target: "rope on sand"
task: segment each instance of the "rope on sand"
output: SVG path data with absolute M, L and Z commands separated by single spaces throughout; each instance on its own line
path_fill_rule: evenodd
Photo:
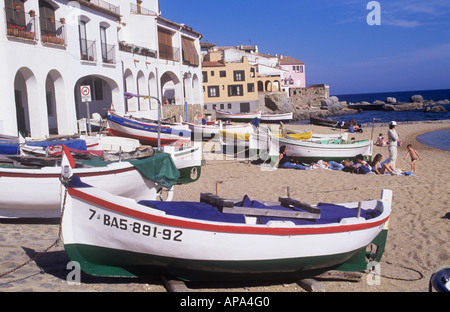
M 415 272 L 416 273 L 419 275 L 417 278 L 410 278 L 412 279 L 397 277 L 389 276 L 381 274 L 380 276 L 384 278 L 390 279 L 392 280 L 407 281 L 411 282 L 418 281 L 424 278 L 424 277 L 423 273 L 418 270 L 413 268 L 400 265 L 392 263 L 388 261 L 385 261 L 385 263 L 404 269 Z

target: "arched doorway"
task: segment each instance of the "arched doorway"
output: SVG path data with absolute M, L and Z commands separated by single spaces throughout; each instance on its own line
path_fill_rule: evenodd
M 163 103 L 170 104 L 182 104 L 183 100 L 180 80 L 174 73 L 169 71 L 165 73 L 161 76 L 161 92 L 163 99 Z
M 258 92 L 264 92 L 264 85 L 262 81 L 258 81 L 257 83 L 258 87 Z
M 149 76 L 148 83 L 149 96 L 159 98 L 159 95 L 157 91 L 157 80 L 155 75 L 152 71 Z M 158 104 L 157 100 L 153 99 L 150 99 L 150 110 L 154 110 L 158 109 Z
M 141 71 L 139 71 L 137 77 L 137 94 L 144 96 L 148 96 L 148 87 L 146 83 L 144 73 Z M 147 111 L 149 108 L 149 98 L 140 97 L 136 100 L 138 100 L 138 110 L 141 111 Z
M 28 99 L 27 94 L 27 84 L 26 79 L 23 74 L 19 71 L 16 75 L 14 82 L 14 92 L 16 111 L 17 129 L 19 133 L 25 136 L 29 136 L 31 133 L 30 123 L 29 116 Z
M 16 74 L 14 81 L 14 91 L 16 111 L 17 128 L 18 132 L 26 136 L 32 136 L 41 137 L 47 134 L 47 129 L 41 128 L 41 112 L 39 109 L 39 98 L 36 78 L 33 72 L 27 68 L 21 68 Z
M 109 110 L 116 99 L 123 98 L 123 93 L 121 97 L 120 97 L 118 84 L 113 80 L 103 76 L 92 75 L 90 76 L 82 77 L 76 83 L 74 92 L 75 96 L 77 119 L 87 118 L 87 105 L 89 105 L 89 112 L 92 118 L 92 114 L 97 113 L 104 118 L 107 114 Z M 90 86 L 92 100 L 87 104 L 82 102 L 80 91 L 81 86 Z
M 49 134 L 59 134 L 58 116 L 58 112 L 63 110 L 61 106 L 64 102 L 64 92 L 65 88 L 64 85 L 64 81 L 60 73 L 55 70 L 51 70 L 47 76 L 45 86 L 48 122 Z
M 196 74 L 194 74 L 192 80 L 193 99 L 191 104 L 201 104 L 201 95 L 200 91 L 202 90 L 201 82 L 199 78 Z

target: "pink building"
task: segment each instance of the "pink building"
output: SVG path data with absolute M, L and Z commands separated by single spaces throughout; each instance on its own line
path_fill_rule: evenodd
M 306 87 L 306 78 L 305 63 L 288 56 L 284 56 L 280 55 L 279 62 L 281 69 L 285 70 L 284 77 L 282 77 L 282 86 L 286 88 L 302 88 Z

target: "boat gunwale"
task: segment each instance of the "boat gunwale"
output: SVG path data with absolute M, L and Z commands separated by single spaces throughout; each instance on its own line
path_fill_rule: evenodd
M 68 192 L 70 196 L 75 197 L 81 200 L 108 210 L 134 218 L 162 225 L 193 230 L 239 234 L 254 234 L 265 235 L 288 236 L 324 234 L 333 234 L 347 232 L 351 232 L 370 229 L 384 224 L 389 220 L 391 212 L 383 204 L 383 200 L 375 200 L 383 205 L 383 210 L 377 217 L 354 224 L 347 224 L 335 223 L 316 225 L 297 225 L 290 227 L 282 227 L 270 226 L 266 224 L 232 224 L 220 222 L 205 221 L 167 215 L 163 211 L 136 203 L 141 210 L 148 210 L 148 212 L 137 210 L 129 206 L 102 198 L 98 195 L 90 194 L 82 189 L 69 187 Z M 151 209 L 162 213 L 160 215 L 152 214 Z M 94 192 L 103 192 L 94 188 Z

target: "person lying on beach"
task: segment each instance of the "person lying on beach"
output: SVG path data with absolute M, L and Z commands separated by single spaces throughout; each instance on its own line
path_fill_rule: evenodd
M 325 169 L 338 170 L 342 170 L 344 167 L 345 166 L 334 161 L 324 162 L 326 161 L 320 160 L 316 163 L 312 163 L 310 168 L 313 169 Z
M 383 164 L 381 161 L 382 160 L 382 156 L 381 154 L 377 154 L 374 158 L 373 162 L 372 163 L 372 170 L 377 174 L 382 175 L 386 173 L 394 174 L 395 172 L 393 168 L 391 163 L 389 162 Z
M 344 166 L 342 170 L 342 171 L 351 173 L 360 174 L 365 174 L 370 173 L 371 168 L 370 170 L 369 166 L 364 160 L 362 155 L 357 155 L 357 161 L 358 162 L 354 163 L 348 159 L 344 160 Z
M 280 154 L 278 159 L 274 166 L 274 168 L 280 167 L 278 168 L 292 169 L 303 170 L 307 170 L 310 168 L 301 165 L 299 164 L 295 164 L 291 163 L 289 158 L 287 155 L 287 149 L 285 145 L 282 145 L 279 150 L 279 154 Z
M 356 168 L 353 162 L 348 159 L 347 159 L 345 160 L 344 161 L 344 169 L 343 167 L 342 171 L 347 172 L 353 173 L 354 172 Z
M 355 173 L 362 174 L 366 174 L 371 172 L 371 166 L 364 160 L 364 156 L 361 154 L 357 154 L 359 155 L 356 155 Z
M 417 151 L 413 148 L 411 144 L 408 144 L 407 147 L 408 151 L 405 157 L 404 158 L 405 160 L 408 156 L 408 154 L 411 158 L 411 172 L 414 173 L 416 172 L 415 163 L 416 163 L 418 159 L 423 160 Z

